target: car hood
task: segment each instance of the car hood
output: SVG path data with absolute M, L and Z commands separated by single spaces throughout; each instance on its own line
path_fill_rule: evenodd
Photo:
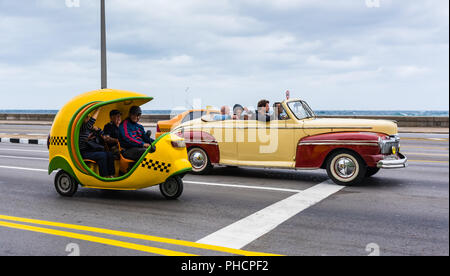
M 327 118 L 326 118 L 316 118 L 312 119 L 308 119 L 303 121 L 304 131 L 309 135 L 315 135 L 323 133 L 336 132 L 360 131 L 369 132 L 373 132 L 380 133 L 388 135 L 394 135 L 398 134 L 398 128 L 396 123 L 388 120 L 366 119 Z

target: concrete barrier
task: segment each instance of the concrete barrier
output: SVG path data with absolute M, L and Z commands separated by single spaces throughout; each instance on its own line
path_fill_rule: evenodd
M 321 118 L 343 118 L 366 119 L 375 119 L 396 121 L 399 127 L 419 127 L 442 128 L 449 128 L 449 117 L 435 117 L 405 116 L 321 116 Z
M 322 118 L 339 118 L 372 119 L 389 120 L 396 121 L 399 127 L 418 127 L 441 128 L 449 128 L 449 117 L 433 117 L 399 116 L 319 116 Z M 55 115 L 53 114 L 0 114 L 0 121 L 26 121 L 49 122 L 53 122 Z M 146 123 L 155 123 L 161 120 L 166 120 L 170 119 L 170 115 L 152 115 L 144 114 L 141 119 L 141 122 Z

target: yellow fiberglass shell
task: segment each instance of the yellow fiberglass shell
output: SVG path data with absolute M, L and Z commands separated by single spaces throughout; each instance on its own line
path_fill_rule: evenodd
M 104 125 L 109 122 L 109 112 L 114 109 L 121 111 L 124 118 L 128 117 L 130 106 L 140 106 L 154 99 L 138 93 L 120 90 L 104 89 L 85 93 L 74 98 L 61 109 L 56 116 L 51 130 L 49 144 L 49 174 L 56 170 L 64 170 L 77 180 L 83 187 L 92 188 L 126 190 L 134 190 L 157 185 L 163 183 L 171 176 L 184 173 L 192 169 L 187 157 L 186 149 L 173 147 L 171 141 L 180 140 L 178 136 L 168 133 L 158 138 L 153 144 L 157 148 L 153 154 L 147 151 L 130 171 L 125 175 L 113 179 L 101 177 L 89 168 L 83 160 L 79 151 L 78 145 L 79 133 L 82 123 L 87 116 L 100 107 L 101 111 L 94 125 L 103 129 Z

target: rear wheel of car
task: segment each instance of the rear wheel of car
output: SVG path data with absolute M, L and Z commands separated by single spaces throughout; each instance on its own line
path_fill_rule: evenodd
M 374 167 L 367 167 L 366 175 L 364 176 L 369 177 L 370 177 L 376 174 L 380 171 L 380 168 Z
M 197 174 L 202 174 L 200 175 L 207 174 L 212 168 L 212 166 L 210 162 L 209 158 L 207 154 L 203 149 L 196 147 L 194 148 L 189 149 L 188 154 L 188 158 L 191 164 L 192 168 L 192 173 Z
M 56 191 L 62 196 L 67 197 L 71 197 L 77 192 L 78 188 L 78 183 L 74 180 L 72 176 L 66 172 L 62 170 L 61 170 L 56 174 L 54 182 Z
M 180 176 L 175 176 L 167 179 L 164 183 L 160 184 L 160 190 L 163 196 L 167 199 L 173 200 L 178 198 L 179 197 L 180 197 L 183 192 L 183 182 Z
M 327 161 L 327 165 L 326 167 L 328 176 L 338 185 L 350 186 L 358 184 L 363 180 L 366 175 L 367 167 L 365 163 L 362 159 L 357 153 L 347 150 L 340 150 L 330 155 Z

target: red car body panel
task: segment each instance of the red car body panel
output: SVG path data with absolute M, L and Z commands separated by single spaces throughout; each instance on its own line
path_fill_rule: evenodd
M 340 133 L 332 133 L 316 135 L 307 137 L 298 142 L 296 156 L 296 168 L 303 168 L 307 169 L 318 168 L 323 168 L 325 164 L 327 156 L 333 151 L 339 149 L 347 149 L 355 152 L 359 154 L 369 167 L 376 167 L 378 162 L 383 159 L 378 143 L 379 137 L 383 139 L 387 136 L 383 134 L 361 132 L 344 132 Z
M 211 163 L 214 164 L 218 164 L 220 161 L 220 153 L 218 144 L 214 137 L 208 133 L 200 131 L 186 131 L 184 132 L 178 132 L 177 135 L 185 139 L 187 149 L 189 150 L 190 148 L 197 147 L 203 149 L 207 154 Z

